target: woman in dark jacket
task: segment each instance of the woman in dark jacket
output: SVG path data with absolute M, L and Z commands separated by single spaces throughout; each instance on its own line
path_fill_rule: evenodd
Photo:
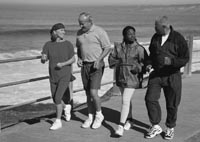
M 111 68 L 114 67 L 116 68 L 116 83 L 117 85 L 120 89 L 122 96 L 122 106 L 121 111 L 120 122 L 118 128 L 115 132 L 117 136 L 122 136 L 123 134 L 124 129 L 126 130 L 130 129 L 132 122 L 131 105 L 131 101 L 132 95 L 133 95 L 136 88 L 139 88 L 140 83 L 138 78 L 138 74 L 142 72 L 142 70 L 144 67 L 144 63 L 146 56 L 147 58 L 147 53 L 144 48 L 136 41 L 135 28 L 131 26 L 128 26 L 123 29 L 122 35 L 123 33 L 123 42 L 121 43 L 115 43 L 114 49 L 110 55 L 109 56 L 109 65 Z

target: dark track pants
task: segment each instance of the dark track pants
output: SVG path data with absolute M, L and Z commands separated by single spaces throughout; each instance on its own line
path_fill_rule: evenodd
M 160 95 L 161 91 L 161 87 L 163 89 L 166 102 L 167 116 L 166 123 L 165 123 L 167 127 L 172 128 L 176 126 L 177 114 L 179 103 L 180 105 L 181 95 L 182 83 L 181 76 L 180 72 L 166 76 L 162 77 L 158 75 L 154 72 L 153 71 L 149 77 L 148 88 L 146 93 L 145 100 L 149 118 L 152 125 L 155 125 L 160 123 L 161 119 L 161 110 L 159 102 Z

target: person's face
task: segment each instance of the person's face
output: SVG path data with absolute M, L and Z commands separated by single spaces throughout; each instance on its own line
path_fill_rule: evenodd
M 89 31 L 91 27 L 92 24 L 90 20 L 89 22 L 89 19 L 83 16 L 81 16 L 80 18 L 79 16 L 78 22 L 79 20 L 79 24 L 80 26 L 82 31 L 85 32 Z
M 159 22 L 155 22 L 155 30 L 157 34 L 161 35 L 165 35 L 165 26 L 164 26 L 160 23 Z
M 65 29 L 63 28 L 61 29 L 57 29 L 59 30 L 54 31 L 54 33 L 57 37 L 58 38 L 63 39 L 65 35 Z
M 126 34 L 125 37 L 128 42 L 134 42 L 136 38 L 136 37 L 135 33 L 133 29 L 129 29 Z

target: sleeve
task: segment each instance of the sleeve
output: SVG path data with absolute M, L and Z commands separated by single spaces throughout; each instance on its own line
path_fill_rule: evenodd
M 76 43 L 77 51 L 77 55 L 80 59 L 81 57 L 80 44 L 78 38 L 76 38 Z
M 189 52 L 188 45 L 186 41 L 183 36 L 179 35 L 178 39 L 176 45 L 177 43 L 178 49 L 177 48 L 178 56 L 172 59 L 172 66 L 176 68 L 180 68 L 184 66 L 185 66 L 185 65 L 189 60 Z
M 99 39 L 101 46 L 103 49 L 107 48 L 111 48 L 111 43 L 108 35 L 106 31 L 102 29 L 100 30 L 99 31 Z
M 152 65 L 153 51 L 153 42 L 155 34 L 151 39 L 149 46 L 149 55 L 146 60 L 145 64 L 146 66 L 151 65 Z
M 45 45 L 43 47 L 41 54 L 45 54 L 47 57 L 48 60 L 49 58 L 49 53 L 48 55 L 49 52 L 48 43 L 45 43 Z
M 116 65 L 117 64 L 119 63 L 119 59 L 117 57 L 117 50 L 116 49 L 117 47 L 115 43 L 114 47 L 108 57 L 108 61 L 109 65 L 110 68 L 114 68 Z
M 148 59 L 148 55 L 146 50 L 143 46 L 139 46 L 139 62 L 142 67 L 142 72 L 146 73 L 145 72 L 145 70 L 147 63 Z

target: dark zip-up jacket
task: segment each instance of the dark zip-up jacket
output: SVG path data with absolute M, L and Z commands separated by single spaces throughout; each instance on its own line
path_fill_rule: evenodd
M 186 41 L 182 35 L 176 31 L 175 32 L 171 26 L 170 27 L 171 30 L 169 36 L 165 43 L 161 46 L 161 43 L 162 37 L 156 33 L 154 35 L 151 40 L 151 42 L 149 48 L 150 55 L 149 56 L 148 64 L 151 64 L 156 73 L 160 74 L 161 75 L 167 75 L 172 74 L 178 72 L 180 72 L 180 68 L 184 66 L 188 62 L 189 58 L 189 53 L 188 46 Z M 165 57 L 169 57 L 171 60 L 171 65 L 165 65 L 164 63 L 164 59 Z

